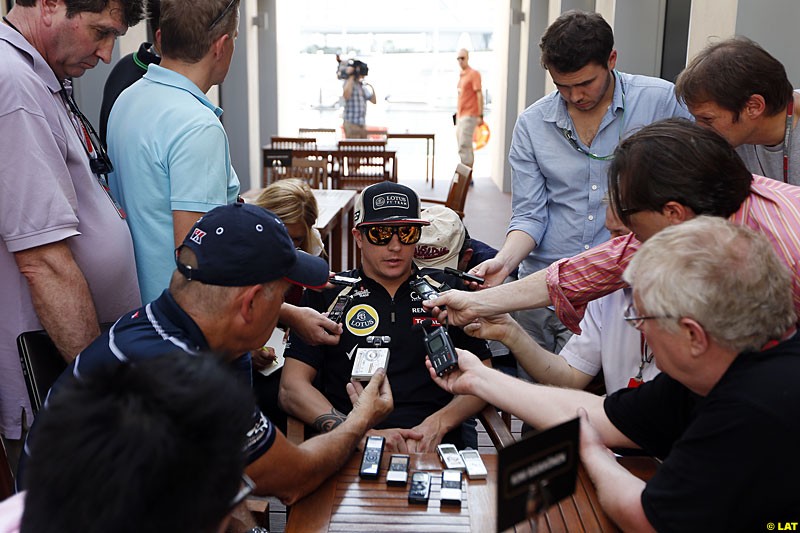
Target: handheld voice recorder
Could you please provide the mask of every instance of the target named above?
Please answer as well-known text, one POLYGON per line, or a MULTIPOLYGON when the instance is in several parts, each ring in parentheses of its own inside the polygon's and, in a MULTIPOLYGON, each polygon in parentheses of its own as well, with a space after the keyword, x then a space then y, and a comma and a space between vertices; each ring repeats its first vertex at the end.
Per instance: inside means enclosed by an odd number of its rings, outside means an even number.
POLYGON ((437 327, 430 333, 424 330, 424 339, 425 347, 432 365, 437 375, 441 377, 456 368, 458 364, 457 359, 457 355, 453 343, 444 327, 437 327))
POLYGON ((404 486, 407 484, 408 476, 408 471, 410 456, 405 454, 393 454, 391 457, 390 462, 386 476, 386 481, 388 485, 397 486, 404 486))
POLYGON ((384 437, 378 436, 368 436, 364 449, 359 474, 362 479, 377 479, 381 461, 385 441, 384 437))

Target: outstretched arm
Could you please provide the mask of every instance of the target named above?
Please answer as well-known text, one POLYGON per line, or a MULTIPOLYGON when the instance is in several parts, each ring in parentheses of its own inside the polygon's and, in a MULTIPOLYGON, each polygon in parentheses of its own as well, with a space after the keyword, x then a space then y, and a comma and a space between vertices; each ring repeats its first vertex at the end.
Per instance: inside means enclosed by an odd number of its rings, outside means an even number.
POLYGON ((476 356, 468 351, 457 349, 459 360, 459 368, 441 378, 437 376, 427 360, 431 376, 438 385, 454 394, 472 394, 504 411, 512 413, 538 429, 545 429, 575 418, 579 406, 585 408, 599 432, 602 442, 609 447, 639 448, 639 447, 617 429, 606 416, 603 406, 604 398, 584 391, 528 383, 484 366, 476 356))
POLYGON ((423 302, 424 307, 434 310, 440 320, 446 320, 453 325, 464 326, 479 317, 486 317, 512 311, 531 308, 543 307, 551 303, 549 297, 545 280, 546 271, 539 271, 520 280, 477 292, 472 292, 453 290, 440 293, 436 299, 423 302), (447 306, 446 310, 441 309, 442 305, 447 306))
POLYGON ((247 468, 247 474, 256 482, 258 495, 275 495, 288 506, 315 489, 346 462, 368 429, 386 417, 393 408, 393 400, 390 386, 383 370, 379 370, 359 396, 352 385, 348 383, 348 392, 354 404, 352 411, 343 422, 331 431, 314 437, 297 446, 292 445, 279 431, 271 448, 247 468))
POLYGON ((578 389, 583 389, 590 383, 593 377, 572 367, 562 356, 543 349, 508 313, 491 317, 480 318, 464 327, 464 331, 468 334, 480 338, 498 340, 508 347, 516 359, 528 374, 540 383, 578 389))

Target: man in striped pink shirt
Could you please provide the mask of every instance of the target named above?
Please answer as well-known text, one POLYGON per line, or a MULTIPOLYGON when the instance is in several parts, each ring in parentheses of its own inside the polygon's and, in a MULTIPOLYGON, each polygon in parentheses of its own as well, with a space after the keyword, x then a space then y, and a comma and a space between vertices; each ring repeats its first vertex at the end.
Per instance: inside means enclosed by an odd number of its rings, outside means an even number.
POLYGON ((779 257, 792 271, 792 286, 795 309, 800 310, 800 188, 750 174, 732 147, 719 135, 685 120, 670 119, 649 125, 620 143, 609 171, 609 192, 613 208, 633 233, 607 242, 576 256, 558 261, 547 268, 521 280, 477 293, 453 291, 440 295, 435 304, 447 305, 447 314, 452 323, 462 325, 479 316, 553 304, 561 321, 573 331, 580 332, 579 323, 588 302, 626 286, 621 275, 642 242, 667 226, 680 223, 700 215, 720 216, 765 234, 773 245, 779 257))

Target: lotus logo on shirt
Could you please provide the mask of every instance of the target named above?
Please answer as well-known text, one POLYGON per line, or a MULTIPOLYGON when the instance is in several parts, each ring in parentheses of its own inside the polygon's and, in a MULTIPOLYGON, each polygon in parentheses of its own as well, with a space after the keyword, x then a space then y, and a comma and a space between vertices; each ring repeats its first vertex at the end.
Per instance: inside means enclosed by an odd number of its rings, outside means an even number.
POLYGON ((366 336, 372 334, 377 328, 379 324, 379 316, 376 310, 372 306, 365 304, 360 304, 352 307, 346 314, 345 324, 348 331, 354 335, 361 336, 366 336))

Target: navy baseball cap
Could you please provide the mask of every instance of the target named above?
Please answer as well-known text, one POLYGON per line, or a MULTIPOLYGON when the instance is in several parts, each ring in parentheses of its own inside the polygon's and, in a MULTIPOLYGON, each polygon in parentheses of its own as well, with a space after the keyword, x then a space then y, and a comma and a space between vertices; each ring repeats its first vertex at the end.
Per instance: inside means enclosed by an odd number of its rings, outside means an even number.
POLYGON ((174 254, 177 268, 187 279, 218 286, 247 286, 265 283, 281 278, 303 287, 320 288, 326 286, 330 270, 324 260, 296 249, 282 221, 269 210, 251 204, 235 203, 216 208, 203 215, 194 225, 174 254), (197 260, 196 268, 179 262, 179 252, 183 246, 193 250, 197 260))
POLYGON ((367 186, 358 198, 355 207, 354 220, 356 228, 366 225, 393 224, 413 224, 427 226, 430 222, 420 217, 420 204, 418 196, 414 190, 404 185, 389 181, 385 181, 367 186))

